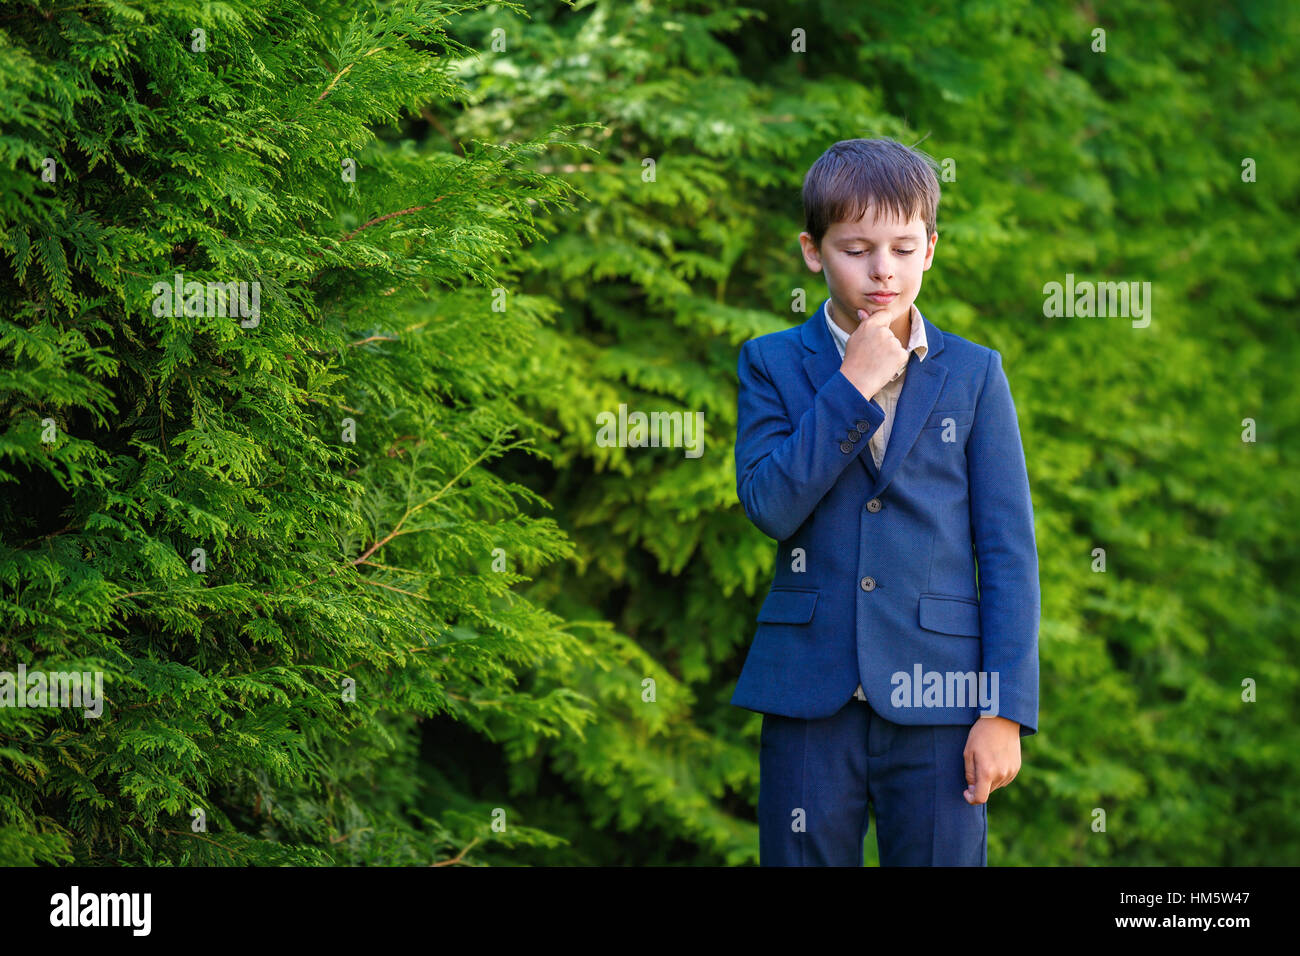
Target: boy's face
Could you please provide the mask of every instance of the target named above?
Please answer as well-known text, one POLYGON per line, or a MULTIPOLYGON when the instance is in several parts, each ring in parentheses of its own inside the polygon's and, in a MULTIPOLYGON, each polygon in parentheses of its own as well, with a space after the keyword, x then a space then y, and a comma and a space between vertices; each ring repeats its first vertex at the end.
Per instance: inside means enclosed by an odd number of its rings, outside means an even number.
POLYGON ((923 272, 931 268, 937 233, 927 241, 925 223, 918 217, 906 223, 886 212, 878 222, 874 220, 876 206, 872 202, 858 222, 838 221, 829 226, 818 251, 808 231, 799 236, 806 264, 812 272, 824 271, 835 317, 855 327, 859 319, 856 311, 863 308, 869 316, 884 309, 889 313, 891 326, 910 315, 911 307, 920 290, 923 272), (883 291, 897 293, 885 303, 869 298, 870 294, 883 291))

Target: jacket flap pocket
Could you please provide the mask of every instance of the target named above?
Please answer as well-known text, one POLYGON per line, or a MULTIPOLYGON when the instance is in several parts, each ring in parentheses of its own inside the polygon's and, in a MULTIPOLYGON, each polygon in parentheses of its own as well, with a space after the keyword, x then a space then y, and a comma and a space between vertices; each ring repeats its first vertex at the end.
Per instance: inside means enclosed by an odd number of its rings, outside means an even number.
POLYGON ((922 628, 948 634, 979 637, 981 633, 980 626, 980 605, 975 600, 953 596, 921 594, 919 604, 919 623, 922 628))
POLYGON ((808 590, 784 588, 773 588, 763 604, 757 618, 759 623, 782 623, 799 624, 811 621, 819 594, 819 590, 808 590))

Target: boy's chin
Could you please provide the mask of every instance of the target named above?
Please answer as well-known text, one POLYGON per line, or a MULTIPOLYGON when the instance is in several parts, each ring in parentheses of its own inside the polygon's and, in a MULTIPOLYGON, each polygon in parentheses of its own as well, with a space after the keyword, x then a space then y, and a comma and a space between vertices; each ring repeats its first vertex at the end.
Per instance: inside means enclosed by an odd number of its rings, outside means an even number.
POLYGON ((886 304, 868 303, 863 307, 870 317, 882 312, 889 314, 891 321, 909 313, 911 302, 904 303, 896 296, 892 302, 886 304))

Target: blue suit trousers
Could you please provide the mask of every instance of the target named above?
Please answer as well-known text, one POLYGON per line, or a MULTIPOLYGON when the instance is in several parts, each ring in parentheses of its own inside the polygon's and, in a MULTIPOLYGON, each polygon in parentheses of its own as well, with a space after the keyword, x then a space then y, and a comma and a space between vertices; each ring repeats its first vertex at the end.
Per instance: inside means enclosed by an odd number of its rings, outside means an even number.
POLYGON ((885 720, 866 702, 852 697, 837 713, 822 719, 802 719, 764 713, 761 730, 759 807, 760 866, 862 866, 863 844, 869 828, 868 803, 876 814, 879 857, 882 866, 987 866, 987 804, 968 805, 962 794, 967 785, 963 752, 972 725, 902 725, 885 720))

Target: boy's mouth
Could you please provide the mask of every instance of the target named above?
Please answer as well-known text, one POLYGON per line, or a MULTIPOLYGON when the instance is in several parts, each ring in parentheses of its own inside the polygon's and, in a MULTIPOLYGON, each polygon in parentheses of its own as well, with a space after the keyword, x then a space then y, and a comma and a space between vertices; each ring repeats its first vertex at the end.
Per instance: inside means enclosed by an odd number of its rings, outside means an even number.
POLYGON ((886 304, 896 297, 897 293, 888 292, 871 293, 868 297, 871 301, 877 304, 886 304))

